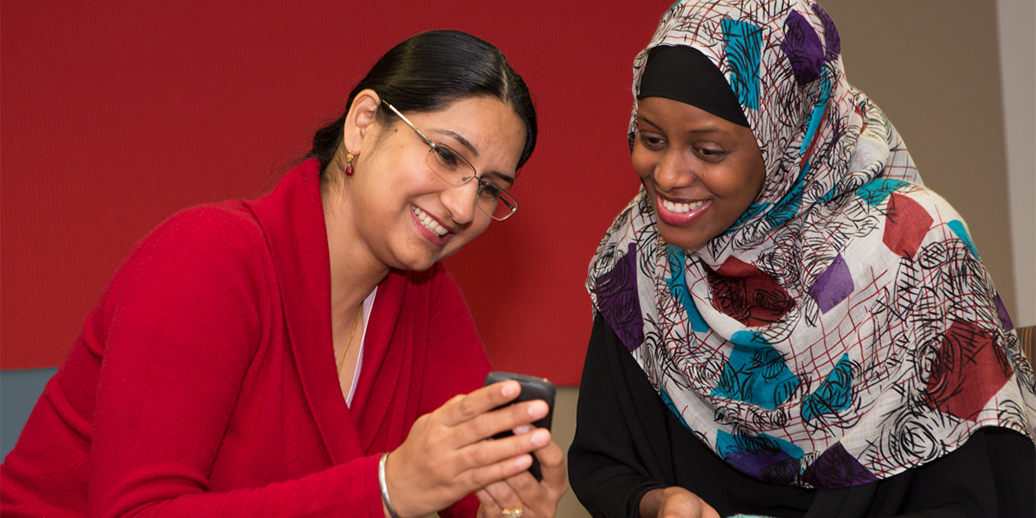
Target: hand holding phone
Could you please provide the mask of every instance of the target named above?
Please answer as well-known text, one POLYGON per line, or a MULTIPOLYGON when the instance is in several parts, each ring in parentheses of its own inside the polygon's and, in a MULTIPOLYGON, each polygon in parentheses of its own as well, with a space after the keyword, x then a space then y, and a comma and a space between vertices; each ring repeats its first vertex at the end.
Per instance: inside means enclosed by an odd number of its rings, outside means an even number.
MULTIPOLYGON (((531 424, 535 427, 550 430, 552 418, 556 389, 553 383, 545 379, 526 375, 506 372, 495 371, 488 374, 484 384, 488 386, 494 383, 513 379, 519 383, 521 391, 518 397, 509 404, 513 404, 526 401, 541 400, 545 401, 549 409, 547 415, 531 424)), ((539 481, 542 477, 538 460, 534 453, 532 457, 533 461, 529 469, 530 473, 539 481)), ((495 435, 494 440, 513 435, 511 430, 495 435)))

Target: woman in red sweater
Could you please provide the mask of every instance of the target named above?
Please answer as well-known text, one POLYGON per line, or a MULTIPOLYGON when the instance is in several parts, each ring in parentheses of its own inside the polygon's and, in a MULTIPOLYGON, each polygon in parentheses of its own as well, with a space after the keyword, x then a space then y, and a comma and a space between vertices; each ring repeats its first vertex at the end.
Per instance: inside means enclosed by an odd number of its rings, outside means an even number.
POLYGON ((385 54, 350 94, 345 114, 315 134, 312 152, 265 197, 192 208, 175 215, 139 242, 116 273, 58 374, 50 381, 17 443, 0 470, 0 499, 4 516, 347 516, 413 518, 437 512, 442 516, 551 517, 566 486, 563 455, 547 431, 528 426, 548 412, 542 400, 492 410, 517 397, 517 382, 479 388, 490 367, 459 289, 439 262, 518 208, 508 189, 535 146, 536 118, 527 88, 495 46, 462 32, 434 31, 413 36, 385 54), (533 454, 542 462, 542 482, 527 473, 533 454), (520 432, 509 439, 484 441, 504 429, 520 432))

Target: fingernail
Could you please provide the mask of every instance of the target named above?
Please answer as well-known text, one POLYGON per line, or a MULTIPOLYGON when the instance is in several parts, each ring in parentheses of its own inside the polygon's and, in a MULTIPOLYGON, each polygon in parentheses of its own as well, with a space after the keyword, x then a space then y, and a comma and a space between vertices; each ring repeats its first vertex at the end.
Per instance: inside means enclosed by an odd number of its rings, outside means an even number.
POLYGON ((518 394, 520 387, 518 383, 513 381, 508 381, 503 384, 501 391, 502 395, 506 397, 510 397, 518 394))
POLYGON ((532 462, 532 458, 531 455, 523 455, 519 457, 514 461, 515 466, 520 469, 525 469, 531 466, 532 462))
POLYGON ((532 430, 532 427, 529 425, 521 425, 514 428, 513 432, 516 434, 521 434, 526 433, 532 430))
POLYGON ((550 440, 550 434, 547 430, 543 429, 538 429, 531 437, 531 441, 538 446, 543 446, 547 444, 550 440))
POLYGON ((530 416, 538 418, 546 415, 548 411, 548 408, 545 402, 540 400, 532 403, 528 408, 528 412, 530 416))

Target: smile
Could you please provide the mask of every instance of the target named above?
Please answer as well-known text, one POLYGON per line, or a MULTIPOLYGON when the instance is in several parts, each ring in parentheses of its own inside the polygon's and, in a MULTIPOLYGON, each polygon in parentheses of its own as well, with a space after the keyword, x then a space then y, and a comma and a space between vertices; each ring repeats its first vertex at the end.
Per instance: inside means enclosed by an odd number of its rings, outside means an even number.
POLYGON ((700 208, 707 202, 702 201, 691 203, 677 203, 664 199, 660 199, 662 206, 667 210, 673 213, 680 214, 687 213, 700 208))
POLYGON ((412 212, 417 219, 427 229, 438 237, 444 237, 449 231, 429 215, 418 207, 416 206, 412 206, 412 212))
POLYGON ((660 196, 656 196, 656 211, 660 221, 673 226, 681 226, 690 225, 706 212, 711 205, 711 200, 698 201, 692 202, 675 202, 664 198, 660 196))

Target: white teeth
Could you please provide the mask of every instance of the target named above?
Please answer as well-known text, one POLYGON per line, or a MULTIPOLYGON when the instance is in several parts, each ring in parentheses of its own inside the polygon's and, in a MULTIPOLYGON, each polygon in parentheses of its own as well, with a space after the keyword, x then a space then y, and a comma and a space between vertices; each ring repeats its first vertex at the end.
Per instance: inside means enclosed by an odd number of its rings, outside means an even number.
POLYGON ((686 213, 699 208, 705 204, 705 201, 701 201, 692 203, 677 203, 669 201, 670 200, 661 199, 663 207, 667 210, 674 213, 686 213))
POLYGON ((439 223, 418 207, 415 206, 411 209, 414 214, 428 230, 440 237, 445 236, 449 231, 441 225, 439 223))

